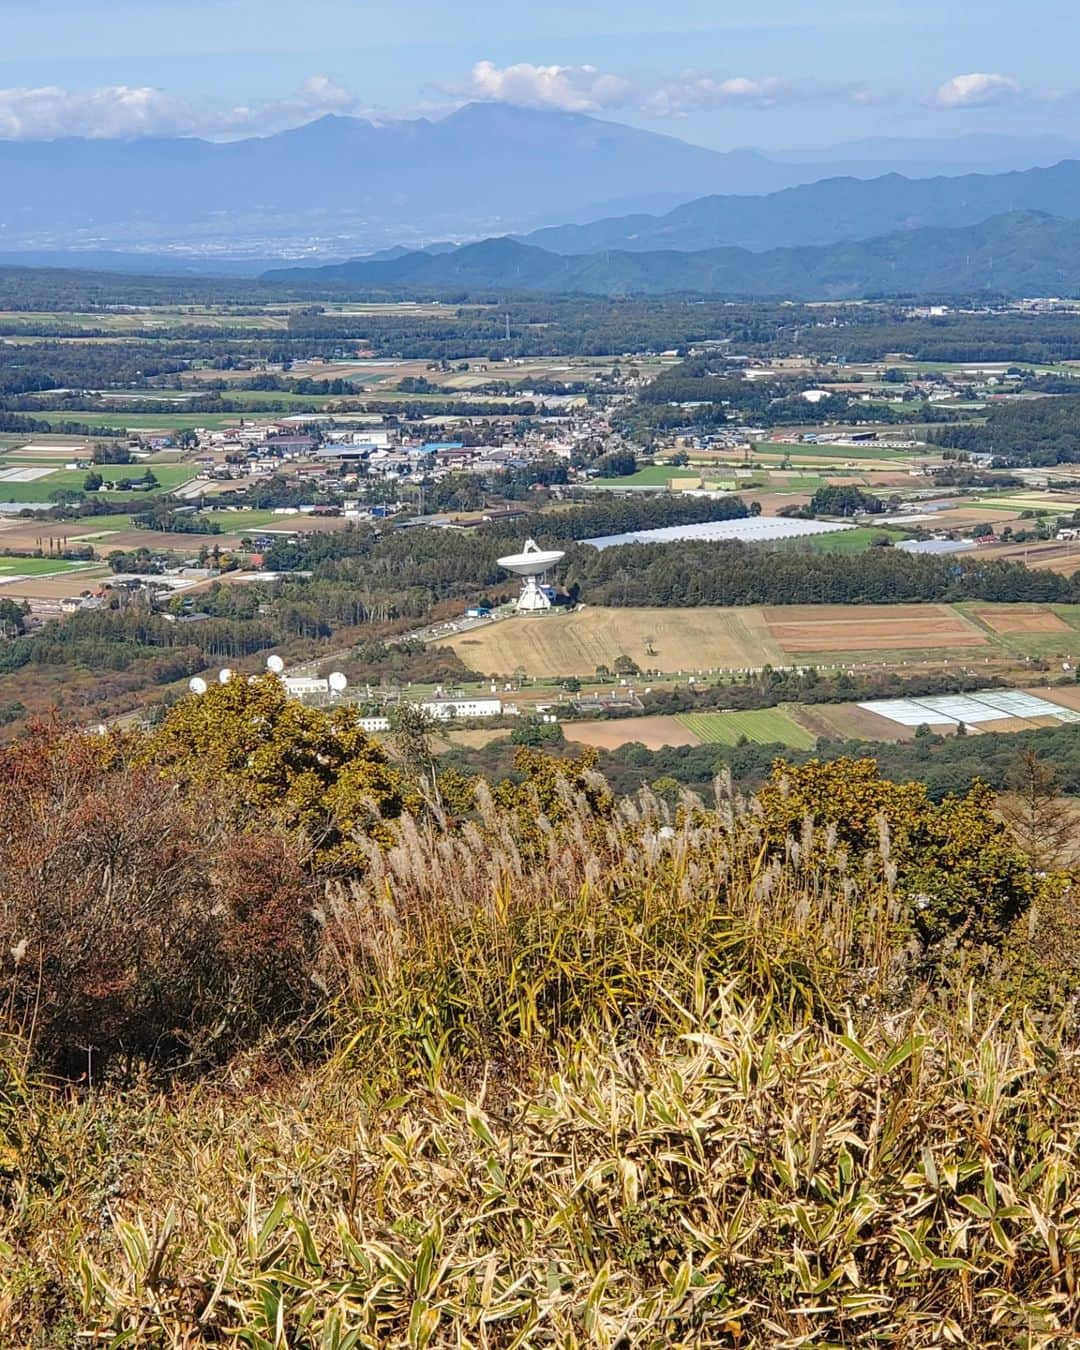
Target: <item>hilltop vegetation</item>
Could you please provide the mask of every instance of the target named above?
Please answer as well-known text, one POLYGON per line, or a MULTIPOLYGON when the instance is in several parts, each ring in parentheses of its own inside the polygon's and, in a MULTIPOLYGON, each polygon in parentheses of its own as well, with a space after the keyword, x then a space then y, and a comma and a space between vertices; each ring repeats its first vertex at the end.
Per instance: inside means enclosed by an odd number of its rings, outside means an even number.
POLYGON ((1080 458, 1080 395, 1061 396, 1000 405, 990 408, 985 426, 950 426, 934 432, 935 440, 941 445, 963 450, 991 450, 996 458, 1009 465, 1047 465, 1077 462, 1080 458))
POLYGON ((400 726, 395 765, 337 715, 293 712, 269 680, 231 684, 179 705, 156 734, 97 738, 45 728, 0 756, 0 942, 9 986, 0 1056, 0 1317, 13 1344, 70 1345, 90 1334, 103 1343, 337 1346, 609 1344, 775 1346, 900 1343, 1054 1347, 1079 1329, 1071 1272, 1080 1241, 1077 981, 1080 945, 1068 866, 1004 824, 982 786, 934 804, 920 785, 883 782, 869 761, 780 766, 753 803, 722 789, 716 806, 685 800, 674 812, 650 795, 619 805, 589 759, 558 761, 521 748, 517 781, 494 785, 430 771, 422 725, 400 726))
POLYGON ((613 249, 693 251, 724 246, 743 247, 753 251, 866 238, 892 231, 930 226, 955 228, 1018 209, 1045 211, 1066 218, 1080 217, 1080 164, 1067 160, 1052 167, 1000 174, 968 174, 956 177, 905 177, 897 172, 870 179, 838 176, 788 188, 765 196, 711 196, 685 202, 660 217, 641 214, 544 229, 526 235, 524 241, 556 253, 581 254, 613 249))
MULTIPOLYGON (((1080 222, 1019 210, 961 228, 902 230, 868 239, 755 253, 739 248, 711 248, 690 252, 667 251, 635 252, 613 250, 597 254, 562 255, 506 238, 489 239, 445 254, 412 253, 386 262, 357 261, 309 270, 307 284, 372 296, 472 296, 548 294, 627 295, 719 295, 733 297, 827 299, 924 294, 997 293, 1012 296, 1080 292, 1080 274, 1076 262, 1080 222)), ((305 283, 304 268, 269 271, 263 280, 294 286, 305 283)))

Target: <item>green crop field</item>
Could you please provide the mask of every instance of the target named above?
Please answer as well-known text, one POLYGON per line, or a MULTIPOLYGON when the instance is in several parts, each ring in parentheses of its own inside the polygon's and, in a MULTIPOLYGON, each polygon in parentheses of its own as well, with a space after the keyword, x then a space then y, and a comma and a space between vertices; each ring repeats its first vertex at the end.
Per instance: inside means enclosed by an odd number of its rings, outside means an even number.
POLYGON ((913 452, 866 445, 845 446, 808 444, 791 444, 760 442, 754 446, 755 454, 759 451, 790 455, 794 459, 805 456, 817 458, 827 458, 841 463, 861 459, 885 461, 908 459, 913 452))
POLYGON ((814 736, 783 710, 777 708, 762 710, 682 714, 678 716, 679 723, 705 743, 712 744, 735 745, 742 739, 761 744, 780 744, 799 749, 812 749, 816 743, 814 736))
POLYGON ((814 536, 791 541, 795 545, 806 547, 815 552, 842 553, 852 553, 861 552, 873 545, 875 540, 883 538, 896 542, 908 537, 908 532, 869 527, 857 527, 850 530, 838 532, 834 534, 814 536))
MULTIPOLYGON (((110 515, 94 515, 75 518, 62 523, 63 530, 70 536, 85 534, 90 535, 96 533, 122 531, 132 529, 132 518, 129 513, 110 515)), ((43 526, 50 522, 42 522, 43 526)), ((56 528, 61 528, 60 522, 56 528)))
POLYGON ((778 473, 774 470, 768 470, 768 481, 765 486, 774 491, 807 491, 812 492, 829 483, 829 479, 822 475, 798 475, 778 473))
MULTIPOLYGON (((51 493, 61 489, 82 491, 89 470, 58 470, 31 482, 0 481, 0 498, 8 501, 32 504, 49 502, 51 493)), ((125 500, 173 491, 192 480, 198 471, 191 465, 179 463, 158 463, 149 465, 160 485, 150 493, 128 492, 116 494, 125 500)), ((129 465, 98 465, 93 468, 107 481, 113 482, 141 477, 143 465, 137 463, 129 465)))
POLYGON ((700 476, 703 469, 691 466, 677 466, 668 464, 645 465, 629 476, 597 479, 596 484, 603 487, 664 487, 671 478, 700 476))
POLYGON ((8 578, 14 576, 38 576, 68 572, 82 569, 93 564, 82 564, 61 559, 49 558, 15 557, 0 554, 0 578, 8 578))
POLYGON ((244 413, 211 413, 171 412, 158 414, 132 413, 122 410, 110 412, 88 412, 59 409, 54 411, 43 410, 40 415, 47 418, 80 424, 92 428, 104 428, 134 431, 159 431, 164 432, 189 428, 219 429, 239 424, 244 413))

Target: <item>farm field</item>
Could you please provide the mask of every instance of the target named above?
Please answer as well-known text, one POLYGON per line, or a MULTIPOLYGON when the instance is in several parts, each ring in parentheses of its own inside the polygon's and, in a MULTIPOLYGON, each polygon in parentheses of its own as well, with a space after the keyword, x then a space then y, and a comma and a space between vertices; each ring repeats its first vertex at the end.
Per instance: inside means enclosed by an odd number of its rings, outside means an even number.
POLYGON ((701 743, 701 738, 685 724, 683 719, 675 716, 646 716, 582 722, 568 722, 563 724, 564 738, 569 742, 588 745, 598 749, 613 750, 630 743, 640 743, 650 750, 671 746, 695 746, 701 743))
POLYGON ((1049 570, 1069 577, 1080 569, 1080 542, 1048 540, 1001 546, 995 546, 989 556, 995 560, 1018 561, 1033 569, 1049 570))
POLYGON ((16 557, 0 554, 0 580, 16 576, 44 576, 82 570, 88 565, 56 558, 38 558, 16 557))
POLYGON ((863 740, 881 742, 894 742, 914 739, 916 728, 906 726, 861 708, 855 703, 799 705, 799 721, 815 736, 835 740, 863 740))
POLYGON ((928 649, 961 649, 986 645, 987 639, 983 631, 949 605, 912 604, 908 605, 810 605, 768 607, 763 610, 763 617, 771 636, 790 657, 796 658, 810 654, 839 656, 846 660, 854 654, 865 653, 916 651, 928 649))
POLYGON ((859 527, 850 530, 828 535, 812 536, 792 542, 800 544, 815 552, 844 553, 854 553, 861 552, 870 547, 879 539, 886 539, 895 543, 909 537, 909 532, 900 529, 894 530, 870 527, 859 527))
POLYGON ((514 617, 444 639, 473 670, 506 677, 519 668, 532 678, 555 679, 568 675, 591 676, 601 666, 612 668, 619 655, 629 656, 640 668, 669 675, 745 669, 767 664, 837 666, 937 665, 947 661, 1017 668, 1028 658, 1076 661, 1080 656, 1080 605, 996 605, 972 602, 965 604, 845 605, 664 609, 587 607, 570 614, 534 619, 514 617))
POLYGON ((217 511, 209 510, 200 513, 200 519, 204 519, 230 533, 260 528, 279 523, 284 517, 271 510, 250 509, 250 510, 231 511, 221 510, 217 511))
MULTIPOLYGON (((666 487, 670 480, 692 479, 697 480, 704 474, 706 478, 710 476, 710 470, 696 466, 665 464, 661 464, 643 466, 630 476, 597 479, 594 484, 599 487, 666 487)), ((715 472, 717 466, 713 466, 711 472, 715 472)))
POLYGON ((52 416, 93 428, 115 428, 131 431, 169 431, 187 428, 196 429, 200 428, 217 429, 237 425, 244 413, 209 413, 173 412, 149 414, 130 413, 123 410, 108 412, 91 412, 59 410, 52 414, 45 410, 36 415, 47 418, 52 416))
POLYGON ((88 455, 88 447, 84 439, 71 439, 63 442, 52 440, 46 441, 22 442, 0 451, 5 468, 17 468, 24 464, 36 464, 58 468, 73 457, 82 457, 88 455))
POLYGON ((868 460, 885 462, 912 459, 916 451, 885 448, 871 445, 820 445, 800 443, 779 443, 762 441, 755 444, 752 450, 781 455, 790 455, 793 461, 803 457, 814 459, 824 458, 843 463, 854 460, 868 460))
MULTIPOLYGON (((16 465, 0 463, 0 498, 14 502, 24 502, 30 505, 48 503, 52 492, 59 490, 82 491, 88 470, 71 470, 46 466, 33 468, 26 459, 16 465), (20 477, 3 477, 4 473, 16 473, 20 477)), ((196 478, 197 469, 189 464, 165 462, 163 463, 95 466, 95 470, 108 482, 139 477, 145 467, 149 467, 158 480, 159 486, 151 491, 154 495, 174 491, 196 478)), ((131 492, 119 494, 126 500, 152 494, 131 492)))
POLYGON ((619 655, 627 655, 641 667, 668 672, 739 668, 782 659, 782 650, 772 641, 758 609, 720 609, 703 607, 676 611, 661 608, 621 609, 586 608, 569 614, 533 619, 516 617, 450 638, 449 642, 469 667, 487 674, 509 674, 520 668, 533 677, 556 679, 565 675, 592 675, 600 665, 612 666, 619 655))
POLYGON ((15 573, 6 578, 0 574, 0 596, 18 601, 28 601, 33 608, 41 607, 46 610, 55 608, 62 599, 93 589, 99 580, 109 575, 107 569, 99 565, 90 565, 71 571, 47 575, 29 576, 22 573, 15 573))
POLYGON ((984 630, 993 643, 1026 657, 1055 660, 1063 657, 1075 662, 1080 653, 1080 605, 1055 605, 1051 606, 1029 605, 993 605, 968 602, 954 607, 984 630))
POLYGON ((759 710, 680 714, 676 720, 703 743, 733 745, 744 739, 759 744, 782 744, 798 749, 813 749, 816 738, 807 728, 801 725, 782 707, 759 710))

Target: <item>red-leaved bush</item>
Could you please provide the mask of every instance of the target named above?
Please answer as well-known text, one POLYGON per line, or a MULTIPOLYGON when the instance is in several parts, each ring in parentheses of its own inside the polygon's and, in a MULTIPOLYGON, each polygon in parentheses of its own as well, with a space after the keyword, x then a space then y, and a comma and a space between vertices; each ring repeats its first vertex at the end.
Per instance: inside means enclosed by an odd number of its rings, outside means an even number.
POLYGON ((37 725, 27 739, 0 752, 0 970, 4 971, 0 1012, 30 1039, 40 1059, 62 1073, 81 1075, 136 1057, 167 1063, 225 1055, 272 1026, 295 1018, 313 999, 310 971, 315 889, 290 838, 253 827, 238 835, 220 824, 226 813, 151 769, 128 766, 116 742, 37 725))

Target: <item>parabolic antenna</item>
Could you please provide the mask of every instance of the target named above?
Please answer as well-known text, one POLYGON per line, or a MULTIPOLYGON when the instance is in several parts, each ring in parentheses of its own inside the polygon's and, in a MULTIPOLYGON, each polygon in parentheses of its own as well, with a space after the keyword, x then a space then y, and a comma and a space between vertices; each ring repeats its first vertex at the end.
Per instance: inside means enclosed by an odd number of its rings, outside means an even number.
POLYGON ((344 692, 348 685, 347 677, 341 672, 332 672, 328 679, 328 683, 331 690, 336 693, 344 692))
POLYGON ((266 662, 267 669, 273 674, 278 675, 282 673, 284 669, 284 661, 279 655, 271 655, 266 662))
POLYGON ((208 686, 206 680, 201 677, 197 676, 191 679, 189 683, 189 689, 192 694, 197 695, 202 695, 206 693, 208 686))
POLYGON ((218 677, 219 683, 223 685, 227 684, 233 679, 233 671, 227 667, 220 670, 218 677))
POLYGON ((564 552, 556 550, 545 551, 540 549, 534 540, 528 539, 520 553, 500 557, 497 561, 500 567, 522 578, 522 588, 517 607, 518 613, 535 613, 551 609, 551 599, 541 584, 541 580, 547 572, 564 558, 564 552))

